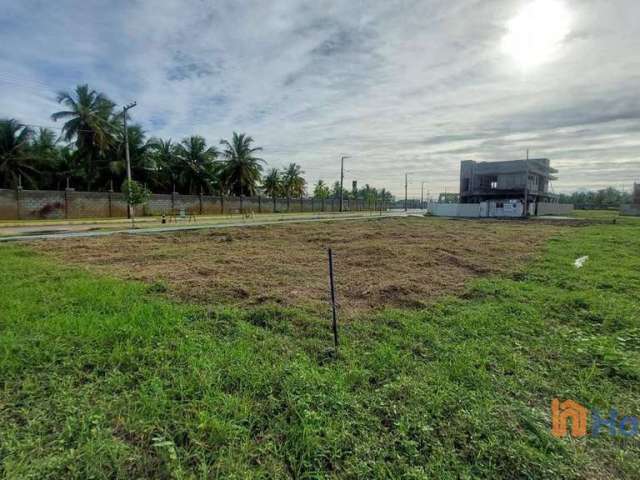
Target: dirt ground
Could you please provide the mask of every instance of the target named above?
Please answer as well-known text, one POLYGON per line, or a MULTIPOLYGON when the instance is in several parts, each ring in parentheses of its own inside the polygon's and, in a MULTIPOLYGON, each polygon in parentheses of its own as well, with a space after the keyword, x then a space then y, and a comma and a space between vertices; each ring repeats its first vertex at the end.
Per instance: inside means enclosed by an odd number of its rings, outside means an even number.
POLYGON ((119 235, 107 237, 34 242, 32 247, 71 264, 85 266, 90 270, 126 279, 142 280, 178 299, 207 304, 219 303, 247 305, 273 303, 327 309, 328 285, 327 247, 333 247, 338 300, 345 314, 384 306, 417 307, 428 303, 438 296, 460 292, 466 281, 477 276, 513 271, 536 252, 545 240, 567 226, 529 222, 444 220, 429 218, 388 219, 298 224, 139 236, 119 235))

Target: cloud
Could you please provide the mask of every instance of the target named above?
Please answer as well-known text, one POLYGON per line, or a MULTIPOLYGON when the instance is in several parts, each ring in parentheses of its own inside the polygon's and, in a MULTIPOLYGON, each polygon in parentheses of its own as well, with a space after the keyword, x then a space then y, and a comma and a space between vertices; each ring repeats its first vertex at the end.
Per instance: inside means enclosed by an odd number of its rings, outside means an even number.
POLYGON ((201 0, 45 2, 26 0, 9 4, 0 25, 0 116, 16 117, 28 123, 50 125, 49 114, 56 109, 54 92, 87 82, 121 104, 137 99, 138 107, 132 113, 150 135, 177 138, 198 133, 214 144, 235 130, 249 132, 264 149, 263 156, 272 167, 300 162, 311 183, 321 178, 330 183, 339 177, 339 156, 349 155, 346 178, 403 193, 404 172, 410 171, 410 194, 418 194, 422 180, 431 192, 456 189, 460 159, 499 160, 523 157, 527 148, 537 156, 549 156, 560 171, 557 191, 638 181, 640 160, 637 156, 640 104, 636 95, 640 71, 640 33, 635 25, 640 9, 634 0, 620 0, 614 10, 607 1, 563 0, 572 18, 572 29, 552 61, 524 73, 499 47, 509 22, 528 1, 522 0, 417 0, 296 2, 291 0, 206 2, 201 0))

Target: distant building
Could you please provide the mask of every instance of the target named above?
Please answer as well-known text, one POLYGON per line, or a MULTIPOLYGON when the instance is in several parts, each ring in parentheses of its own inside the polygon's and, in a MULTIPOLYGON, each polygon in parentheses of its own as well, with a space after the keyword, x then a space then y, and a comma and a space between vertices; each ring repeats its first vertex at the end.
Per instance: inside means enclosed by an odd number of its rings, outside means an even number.
POLYGON ((634 183, 634 187, 631 202, 632 200, 632 204, 628 205, 622 205, 620 209, 620 214, 625 215, 640 216, 640 183, 634 183))
POLYGON ((549 159, 535 159, 488 162, 478 162, 471 160, 462 161, 460 173, 460 202, 464 204, 483 204, 484 208, 490 209, 485 216, 520 216, 526 213, 534 215, 538 214, 538 203, 558 203, 558 196, 549 192, 550 181, 558 179, 553 174, 558 171, 550 167, 549 159))

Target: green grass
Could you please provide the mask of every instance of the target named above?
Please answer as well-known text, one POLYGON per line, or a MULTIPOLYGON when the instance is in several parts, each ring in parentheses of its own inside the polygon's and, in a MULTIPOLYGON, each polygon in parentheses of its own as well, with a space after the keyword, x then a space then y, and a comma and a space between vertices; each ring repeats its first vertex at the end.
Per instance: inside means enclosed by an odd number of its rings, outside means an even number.
POLYGON ((57 265, 21 247, 1 246, 0 255, 0 476, 7 478, 467 478, 637 478, 640 474, 640 439, 609 438, 556 439, 550 435, 550 404, 552 397, 570 398, 605 411, 614 406, 625 415, 640 415, 640 228, 626 225, 601 225, 572 229, 550 242, 542 258, 512 277, 476 280, 462 298, 447 298, 425 310, 390 310, 360 318, 342 327, 342 347, 337 360, 332 354, 329 321, 298 310, 268 307, 253 310, 209 309, 170 303, 152 286, 93 277, 82 271, 57 265), (584 268, 574 269, 573 260, 582 254, 590 257, 584 268))

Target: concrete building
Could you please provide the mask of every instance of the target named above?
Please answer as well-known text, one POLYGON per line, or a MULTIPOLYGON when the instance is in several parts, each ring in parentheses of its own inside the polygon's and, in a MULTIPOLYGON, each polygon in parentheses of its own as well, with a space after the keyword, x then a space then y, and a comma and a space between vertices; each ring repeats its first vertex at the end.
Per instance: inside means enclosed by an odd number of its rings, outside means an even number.
POLYGON ((632 198, 632 204, 628 205, 622 205, 620 209, 620 214, 625 215, 640 216, 640 183, 634 183, 632 198))
POLYGON ((481 216, 508 216, 512 217, 543 214, 539 210, 539 206, 558 203, 558 196, 549 192, 550 181, 558 179, 553 174, 558 172, 550 166, 549 159, 540 158, 535 159, 489 162, 478 162, 471 160, 462 161, 460 175, 460 204, 480 204, 481 216))

